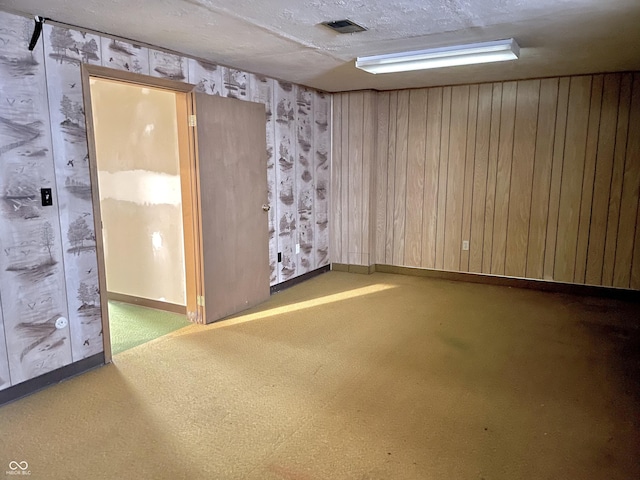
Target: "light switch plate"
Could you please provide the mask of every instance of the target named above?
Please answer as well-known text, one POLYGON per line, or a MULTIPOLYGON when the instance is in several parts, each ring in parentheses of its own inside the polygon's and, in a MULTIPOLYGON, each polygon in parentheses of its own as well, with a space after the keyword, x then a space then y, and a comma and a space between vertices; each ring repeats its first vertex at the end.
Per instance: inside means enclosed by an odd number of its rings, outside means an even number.
POLYGON ((50 188, 41 188, 41 196, 42 206, 50 206, 53 204, 52 193, 52 189, 50 188))

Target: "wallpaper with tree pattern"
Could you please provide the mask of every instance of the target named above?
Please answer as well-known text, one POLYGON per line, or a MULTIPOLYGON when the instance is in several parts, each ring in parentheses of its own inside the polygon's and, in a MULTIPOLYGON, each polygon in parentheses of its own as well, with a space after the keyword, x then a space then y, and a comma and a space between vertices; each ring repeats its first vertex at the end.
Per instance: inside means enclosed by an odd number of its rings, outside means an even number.
POLYGON ((0 390, 103 351, 94 224, 80 65, 86 63, 192 83, 201 92, 265 104, 267 151, 265 170, 269 199, 269 254, 272 286, 328 264, 328 200, 330 153, 330 95, 304 87, 95 34, 45 24, 42 36, 33 52, 26 49, 33 29, 32 19, 0 11, 0 390), (41 207, 40 188, 52 188, 54 205, 41 207), (278 252, 282 252, 282 262, 277 262, 278 252))

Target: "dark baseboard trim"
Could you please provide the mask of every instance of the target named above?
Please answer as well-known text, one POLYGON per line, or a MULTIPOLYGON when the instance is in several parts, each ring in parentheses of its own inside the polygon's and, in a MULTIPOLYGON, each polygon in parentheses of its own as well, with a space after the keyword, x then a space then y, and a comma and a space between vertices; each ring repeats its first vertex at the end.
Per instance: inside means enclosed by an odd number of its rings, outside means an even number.
POLYGON ((0 391, 0 406, 19 399, 43 389, 51 385, 81 374, 100 366, 104 365, 104 353, 102 352, 70 364, 32 379, 10 387, 4 390, 0 391))
POLYGON ((321 274, 330 271, 330 265, 326 265, 317 269, 316 269, 294 278, 278 284, 274 285, 270 287, 270 294, 274 294, 303 282, 321 274))
POLYGON ((576 284, 544 280, 531 279, 464 272, 456 272, 443 270, 398 266, 383 264, 377 264, 370 266, 355 265, 338 263, 331 263, 331 270, 359 274, 370 274, 375 272, 407 275, 455 281, 459 281, 537 290, 557 293, 618 299, 627 301, 640 302, 640 291, 636 290, 604 286, 576 284))
POLYGON ((332 263, 331 265, 331 269, 332 271, 349 272, 349 266, 348 264, 336 263, 332 263))
POLYGON ((331 263, 331 269, 335 271, 347 272, 349 273, 364 274, 366 275, 374 273, 376 270, 376 266, 374 265, 367 266, 363 265, 356 265, 336 263, 331 263))
POLYGON ((132 304, 140 306, 179 314, 186 315, 186 306, 139 297, 113 292, 107 292, 107 296, 110 301, 115 301, 132 304))
POLYGON ((564 283, 555 281, 530 279, 463 272, 457 272, 380 264, 375 264, 375 272, 398 274, 467 282, 538 290, 556 293, 609 298, 629 301, 640 302, 640 291, 613 287, 564 283))

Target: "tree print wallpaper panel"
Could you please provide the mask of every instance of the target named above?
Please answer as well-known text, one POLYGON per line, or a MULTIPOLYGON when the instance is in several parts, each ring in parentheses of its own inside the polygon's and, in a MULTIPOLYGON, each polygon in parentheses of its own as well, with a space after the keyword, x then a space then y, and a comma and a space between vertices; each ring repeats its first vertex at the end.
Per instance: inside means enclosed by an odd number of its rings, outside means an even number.
POLYGON ((264 104, 265 108, 267 156, 267 203, 272 206, 268 213, 269 243, 270 281, 272 285, 278 282, 277 258, 278 246, 275 225, 275 216, 276 212, 275 203, 275 181, 276 183, 274 152, 274 121, 272 108, 273 96, 274 80, 269 78, 257 75, 252 75, 250 85, 251 97, 251 101, 264 104))
POLYGON ((268 186, 268 211, 270 282, 273 286, 329 263, 328 207, 331 95, 296 85, 105 36, 47 23, 33 53, 26 48, 33 30, 33 19, 0 11, 0 390, 102 352, 103 348, 93 210, 80 67, 84 63, 191 83, 201 92, 264 104, 267 151, 265 155, 265 180, 268 186), (52 189, 53 206, 41 207, 41 188, 52 189))
POLYGON ((313 140, 314 144, 313 151, 313 168, 315 172, 315 196, 313 210, 315 215, 314 236, 312 244, 315 249, 315 266, 318 268, 329 264, 329 209, 330 167, 330 157, 329 157, 331 137, 330 138, 329 121, 331 116, 329 95, 321 92, 313 92, 313 105, 313 140))
POLYGON ((27 46, 31 33, 32 21, 0 12, 2 54, 0 58, 0 284, 0 293, 5 341, 0 346, 0 360, 7 358, 10 384, 16 384, 72 363, 71 337, 68 311, 57 195, 53 194, 53 206, 41 207, 41 188, 49 188, 56 193, 56 187, 43 53, 41 48, 29 53, 27 46))
POLYGON ((88 158, 88 152, 80 69, 81 62, 100 65, 100 40, 98 36, 44 24, 43 39, 47 77, 47 89, 53 145, 53 155, 57 186, 57 195, 65 271, 65 276, 71 333, 73 360, 77 361, 102 351, 102 332, 98 286, 96 249, 88 158))
POLYGON ((149 53, 148 48, 111 38, 101 37, 101 57, 103 66, 119 70, 129 71, 133 73, 148 75, 150 74, 149 59, 149 53))

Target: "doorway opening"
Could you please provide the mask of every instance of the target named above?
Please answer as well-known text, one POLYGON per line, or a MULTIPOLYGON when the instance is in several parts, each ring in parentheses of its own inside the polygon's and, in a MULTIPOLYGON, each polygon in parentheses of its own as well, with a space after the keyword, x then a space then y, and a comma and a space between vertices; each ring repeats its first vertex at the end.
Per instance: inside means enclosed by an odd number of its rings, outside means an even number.
POLYGON ((180 167, 177 100, 180 94, 170 90, 143 86, 126 82, 92 77, 90 83, 102 229, 102 234, 112 352, 116 354, 188 325, 186 317, 186 284, 180 167))
POLYGON ((194 221, 190 137, 187 124, 189 104, 188 90, 191 86, 182 84, 163 86, 140 83, 141 78, 123 79, 85 72, 83 79, 89 131, 93 192, 99 258, 101 303, 106 358, 164 335, 190 324, 187 315, 189 300, 197 296, 197 283, 188 277, 194 273, 194 221))
MULTIPOLYGON (((108 267, 106 259, 127 250, 135 250, 125 234, 103 233, 110 214, 102 211, 101 198, 145 205, 171 205, 182 214, 182 249, 175 235, 163 236, 158 223, 138 234, 156 258, 167 259, 160 251, 173 237, 172 250, 180 250, 184 254, 181 272, 138 277, 134 284, 145 287, 161 278, 184 279, 184 296, 169 302, 167 293, 146 295, 144 302, 159 302, 185 313, 188 320, 195 323, 214 322, 263 302, 269 297, 268 221, 267 186, 267 156, 265 122, 267 113, 263 104, 193 92, 194 85, 83 64, 81 68, 87 132, 96 242, 105 362, 111 362, 111 353, 108 293, 116 280, 107 282, 108 267), (170 146, 163 144, 165 136, 156 141, 146 139, 159 131, 154 116, 136 127, 116 128, 121 132, 106 143, 118 162, 122 160, 113 144, 120 144, 125 136, 137 144, 157 143, 165 145, 156 156, 164 155, 167 150, 177 151, 178 167, 173 163, 171 172, 146 172, 157 158, 129 171, 107 170, 107 175, 102 175, 98 152, 100 119, 95 119, 91 83, 95 86, 100 80, 130 84, 138 87, 137 95, 144 99, 157 90, 173 95, 168 108, 171 128, 177 131, 177 140, 170 146), (118 241, 111 245, 114 235, 118 241)), ((116 122, 128 125, 125 121, 141 112, 135 110, 115 115, 116 122)), ((128 213, 119 207, 113 221, 121 224, 128 213)), ((141 293, 111 292, 133 298, 141 298, 141 293)), ((132 214, 127 223, 129 229, 140 222, 132 214)), ((127 266, 137 265, 144 259, 139 253, 127 266)), ((179 230, 179 220, 174 220, 174 230, 179 230)), ((130 271, 119 279, 129 280, 130 271)), ((139 110, 154 109, 144 105, 139 110)), ((112 101, 118 102, 119 94, 112 101)))

